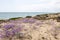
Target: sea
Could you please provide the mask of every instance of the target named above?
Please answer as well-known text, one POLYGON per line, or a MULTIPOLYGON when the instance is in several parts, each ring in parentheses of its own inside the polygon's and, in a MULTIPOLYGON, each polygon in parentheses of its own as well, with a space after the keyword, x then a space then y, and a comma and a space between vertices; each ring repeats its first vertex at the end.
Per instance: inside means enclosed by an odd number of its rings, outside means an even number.
POLYGON ((7 19, 11 18, 20 17, 32 16, 43 14, 49 14, 46 12, 0 12, 0 19, 7 19))

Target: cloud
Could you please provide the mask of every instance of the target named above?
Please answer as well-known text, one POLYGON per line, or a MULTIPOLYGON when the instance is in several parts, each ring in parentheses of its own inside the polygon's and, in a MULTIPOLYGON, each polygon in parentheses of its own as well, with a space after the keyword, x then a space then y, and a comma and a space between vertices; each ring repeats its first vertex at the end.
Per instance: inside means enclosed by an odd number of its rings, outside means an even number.
MULTIPOLYGON (((14 0, 13 3, 10 4, 10 2, 8 2, 9 4, 8 6, 6 2, 5 1, 6 6, 1 7, 3 6, 1 4, 0 10, 4 11, 2 10, 9 11, 22 12, 59 12, 60 10, 60 5, 59 7, 60 3, 60 0, 14 0)), ((11 0, 11 1, 12 1, 13 0, 11 0)))
POLYGON ((59 7, 60 3, 59 4, 60 1, 56 0, 52 0, 46 1, 48 0, 43 1, 45 0, 40 0, 41 3, 37 4, 32 3, 34 4, 30 4, 18 5, 20 4, 16 5, 16 11, 28 11, 35 12, 33 11, 37 12, 36 11, 42 12, 40 11, 45 12, 54 12, 58 10, 60 11, 59 8, 60 10, 60 5, 59 7))

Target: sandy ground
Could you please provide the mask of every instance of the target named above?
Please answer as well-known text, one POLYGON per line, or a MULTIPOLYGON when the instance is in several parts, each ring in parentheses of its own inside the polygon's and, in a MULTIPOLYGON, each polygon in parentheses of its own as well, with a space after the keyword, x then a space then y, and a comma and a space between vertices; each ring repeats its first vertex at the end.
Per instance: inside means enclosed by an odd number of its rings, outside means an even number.
MULTIPOLYGON (((18 27, 22 25, 21 30, 17 31, 19 32, 13 36, 9 35, 11 36, 7 37, 6 36, 1 38, 1 34, 4 35, 6 35, 4 30, 6 29, 2 26, 9 24, 12 24, 9 22, 5 23, 1 23, 0 26, 1 26, 0 31, 0 40, 60 40, 60 22, 58 22, 55 20, 49 19, 51 20, 47 20, 41 21, 43 20, 37 20, 33 23, 29 23, 19 22, 15 22, 14 25, 15 25, 14 29, 15 29, 20 28, 18 27), (18 36, 18 34, 19 34, 19 35, 18 36)), ((13 29, 9 29, 9 31, 12 31, 13 29)), ((12 21, 12 23, 13 23, 13 22, 12 21)))

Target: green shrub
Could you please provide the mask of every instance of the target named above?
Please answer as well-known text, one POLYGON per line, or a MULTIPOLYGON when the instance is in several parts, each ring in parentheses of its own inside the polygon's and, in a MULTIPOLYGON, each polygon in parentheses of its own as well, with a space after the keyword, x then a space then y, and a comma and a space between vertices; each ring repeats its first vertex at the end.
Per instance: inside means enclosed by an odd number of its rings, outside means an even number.
POLYGON ((15 20, 23 17, 17 17, 15 18, 11 18, 8 20, 15 20))
POLYGON ((26 16, 26 18, 32 18, 32 16, 26 16))

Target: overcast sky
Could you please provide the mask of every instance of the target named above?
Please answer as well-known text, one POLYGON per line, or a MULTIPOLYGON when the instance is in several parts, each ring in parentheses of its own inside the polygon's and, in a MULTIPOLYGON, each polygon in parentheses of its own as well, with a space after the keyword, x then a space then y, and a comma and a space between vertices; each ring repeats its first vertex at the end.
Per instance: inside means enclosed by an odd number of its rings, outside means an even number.
POLYGON ((60 0, 0 0, 0 12, 60 12, 60 0))

